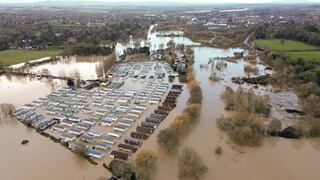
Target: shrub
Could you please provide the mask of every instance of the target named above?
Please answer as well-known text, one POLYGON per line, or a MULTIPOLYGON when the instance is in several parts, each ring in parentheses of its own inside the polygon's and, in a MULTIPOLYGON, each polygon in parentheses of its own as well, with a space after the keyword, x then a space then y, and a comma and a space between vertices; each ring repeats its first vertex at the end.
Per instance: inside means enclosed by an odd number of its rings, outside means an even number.
POLYGON ((237 128, 233 129, 235 130, 229 131, 229 135, 232 141, 237 144, 241 146, 260 146, 262 141, 263 136, 256 131, 252 129, 249 127, 241 127, 237 128))
POLYGON ((208 168, 207 167, 196 152, 191 148, 189 147, 185 147, 187 148, 184 148, 180 156, 179 157, 178 163, 179 167, 179 175, 181 178, 200 179, 206 172, 208 168))
POLYGON ((271 111, 270 99, 266 96, 253 96, 255 97, 254 100, 254 112, 258 114, 261 114, 267 117, 268 117, 271 111))
POLYGON ((248 76, 252 74, 257 75, 259 74, 259 69, 258 68, 251 65, 245 65, 244 67, 244 71, 247 75, 248 76))
POLYGON ((190 81, 189 83, 188 81, 189 93, 190 91, 190 96, 188 100, 188 103, 191 104, 200 104, 202 103, 202 99, 203 99, 201 87, 198 85, 197 81, 190 81))
POLYGON ((132 165, 127 163, 125 163, 121 161, 116 160, 112 160, 109 165, 109 168, 113 175, 117 177, 121 177, 122 179, 127 180, 136 179, 135 177, 135 173, 132 165))
POLYGON ((277 132, 281 130, 281 121, 277 119, 274 119, 269 123, 268 128, 268 133, 271 134, 277 132))
POLYGON ((320 117, 320 97, 312 94, 313 95, 311 95, 305 99, 303 100, 302 105, 304 111, 312 116, 316 117, 320 117))
POLYGON ((137 179, 142 180, 147 180, 151 179, 152 172, 155 168, 157 160, 157 158, 154 152, 149 150, 144 150, 140 151, 135 160, 135 172, 137 179))
POLYGON ((191 120, 188 114, 187 113, 183 113, 179 115, 178 115, 170 126, 170 128, 174 130, 178 135, 181 135, 186 132, 189 127, 189 126, 191 122, 191 120))
POLYGON ((183 112, 188 114, 188 115, 192 121, 196 121, 194 120, 197 119, 200 115, 201 109, 201 105, 199 104, 191 104, 189 105, 185 108, 183 112))
POLYGON ((218 146, 217 146, 215 150, 215 154, 221 155, 222 153, 222 147, 218 146))
POLYGON ((311 126, 310 122, 309 122, 305 120, 299 120, 295 123, 294 127, 297 131, 300 137, 301 136, 309 136, 309 133, 308 135, 310 128, 311 130, 311 126))
POLYGON ((5 118, 9 117, 10 118, 14 117, 13 112, 14 114, 15 108, 15 106, 11 104, 9 104, 3 103, 5 104, 1 104, 0 107, 0 117, 4 117, 5 118))
POLYGON ((221 97, 223 100, 225 104, 225 108, 226 110, 230 110, 246 112, 261 114, 267 117, 270 114, 271 110, 270 100, 268 96, 263 96, 255 95, 253 91, 252 90, 246 91, 243 88, 239 87, 236 92, 229 87, 227 87, 225 91, 222 93, 221 97))
POLYGON ((137 155, 136 160, 135 158, 135 163, 137 167, 144 168, 146 170, 153 170, 155 167, 157 160, 156 153, 150 150, 141 150, 137 155))
POLYGON ((157 136, 157 141, 161 148, 163 148, 167 153, 172 154, 176 152, 176 147, 178 143, 178 136, 177 132, 173 129, 172 128, 169 128, 161 130, 157 136))
POLYGON ((317 94, 319 91, 319 86, 318 88, 317 84, 310 82, 311 83, 302 84, 297 87, 297 96, 298 94, 299 98, 304 99, 308 97, 312 94, 317 94))
POLYGON ((265 129, 263 124, 259 119, 252 115, 248 113, 242 112, 238 112, 231 117, 233 118, 229 118, 221 117, 217 119, 217 123, 219 128, 227 132, 228 135, 231 141, 241 146, 260 146, 265 132, 265 129))

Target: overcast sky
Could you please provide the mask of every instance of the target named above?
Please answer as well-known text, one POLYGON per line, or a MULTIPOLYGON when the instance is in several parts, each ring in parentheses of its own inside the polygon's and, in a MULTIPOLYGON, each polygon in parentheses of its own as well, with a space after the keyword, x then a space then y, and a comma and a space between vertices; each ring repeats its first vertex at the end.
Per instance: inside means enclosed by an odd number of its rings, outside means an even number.
MULTIPOLYGON (((188 2, 189 3, 226 3, 230 2, 241 3, 258 3, 277 2, 287 2, 291 3, 296 2, 307 2, 305 1, 312 2, 320 2, 320 0, 94 0, 92 1, 109 2, 150 2, 154 1, 158 2, 160 1, 161 2, 165 1, 172 2, 172 1, 184 3, 188 2)), ((29 3, 41 1, 46 1, 44 0, 0 0, 0 3, 29 3)), ((66 0, 69 1, 77 1, 75 0, 66 0)), ((86 1, 91 1, 89 0, 83 0, 86 1)))

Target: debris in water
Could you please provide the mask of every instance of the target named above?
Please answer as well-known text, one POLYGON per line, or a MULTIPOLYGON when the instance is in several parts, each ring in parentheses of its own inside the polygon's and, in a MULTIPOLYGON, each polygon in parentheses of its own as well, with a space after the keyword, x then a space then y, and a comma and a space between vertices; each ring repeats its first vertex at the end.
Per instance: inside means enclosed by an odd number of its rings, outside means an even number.
POLYGON ((30 141, 26 140, 22 140, 21 144, 24 145, 28 143, 30 141))

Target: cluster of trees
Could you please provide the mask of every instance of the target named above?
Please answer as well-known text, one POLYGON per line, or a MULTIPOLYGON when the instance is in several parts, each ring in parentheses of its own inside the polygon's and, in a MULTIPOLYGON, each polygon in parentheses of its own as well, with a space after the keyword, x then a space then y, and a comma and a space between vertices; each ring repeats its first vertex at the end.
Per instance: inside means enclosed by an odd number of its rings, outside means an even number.
POLYGON ((217 119, 218 127, 227 132, 230 139, 236 144, 243 146, 257 146, 261 145, 263 138, 266 133, 266 128, 262 122, 261 118, 257 115, 269 116, 271 110, 270 101, 267 96, 263 96, 255 95, 252 90, 246 91, 242 88, 240 86, 236 92, 229 87, 228 86, 221 96, 225 104, 225 109, 236 111, 231 117, 221 117, 217 119))
POLYGON ((139 54, 143 54, 150 55, 149 47, 148 47, 144 46, 146 47, 132 48, 127 48, 126 53, 129 55, 139 54))
POLYGON ((265 62, 273 68, 275 72, 272 77, 272 81, 271 81, 274 85, 281 86, 286 86, 293 87, 296 91, 300 99, 302 105, 305 112, 312 116, 320 117, 315 110, 320 103, 320 67, 319 61, 314 61, 301 59, 294 60, 290 58, 280 54, 273 52, 268 52, 263 58, 264 62, 265 62), (295 85, 299 84, 299 86, 295 85))
POLYGON ((217 121, 218 127, 224 131, 226 131, 231 141, 241 146, 259 146, 263 143, 262 142, 265 132, 265 128, 261 120, 256 117, 253 115, 247 112, 237 112, 231 117, 221 117, 217 119, 217 121))
POLYGON ((188 71, 188 87, 190 94, 190 96, 188 100, 188 104, 187 106, 181 114, 177 116, 169 128, 161 130, 158 135, 157 138, 158 143, 167 153, 172 154, 176 153, 177 147, 179 142, 179 138, 180 138, 185 134, 187 133, 193 123, 198 120, 199 116, 200 116, 202 100, 202 92, 201 88, 195 78, 195 77, 191 67, 188 71))
POLYGON ((74 46, 70 46, 66 48, 65 53, 65 54, 80 55, 84 56, 93 55, 109 55, 113 52, 113 48, 110 47, 100 46, 92 44, 85 44, 84 43, 74 46))
POLYGON ((208 168, 207 167, 199 156, 193 149, 189 147, 185 147, 182 151, 178 158, 179 172, 179 176, 180 178, 193 179, 200 179, 206 172, 208 168))
POLYGON ((154 171, 156 167, 157 159, 156 153, 150 150, 147 150, 143 149, 138 153, 136 157, 132 162, 128 163, 123 163, 125 162, 115 160, 111 161, 111 162, 107 168, 111 171, 113 175, 120 178, 124 180, 151 180, 152 174, 154 171))
POLYGON ((289 39, 298 41, 319 46, 320 44, 320 33, 316 26, 311 24, 302 25, 293 23, 287 26, 283 26, 279 27, 273 36, 274 38, 285 39, 289 39))
POLYGON ((231 87, 227 87, 226 89, 221 96, 225 104, 225 108, 226 110, 239 111, 253 113, 260 114, 265 116, 268 117, 270 113, 271 109, 270 100, 268 96, 265 96, 257 95, 251 90, 247 91, 240 87, 235 92, 231 87))
POLYGON ((316 26, 318 25, 306 23, 306 24, 295 23, 291 21, 286 24, 277 25, 267 24, 263 24, 256 27, 254 35, 257 39, 275 38, 282 39, 289 39, 315 45, 320 46, 320 28, 316 26))
POLYGON ((126 16, 111 14, 98 14, 87 13, 83 11, 70 13, 71 12, 61 11, 58 17, 54 11, 43 12, 31 11, 27 13, 30 13, 26 19, 24 12, 19 12, 18 9, 14 16, 7 15, 0 22, 1 23, 0 30, 0 50, 4 50, 9 48, 9 46, 18 47, 22 48, 28 46, 35 48, 45 48, 48 46, 61 46, 66 44, 85 43, 91 43, 96 45, 119 41, 128 41, 131 35, 136 38, 140 37, 143 38, 146 36, 149 26, 150 21, 147 17, 139 16, 126 16), (69 22, 67 23, 61 22, 61 19, 69 22), (20 21, 17 23, 13 22, 15 21, 20 21), (41 17, 40 19, 36 17, 41 17))

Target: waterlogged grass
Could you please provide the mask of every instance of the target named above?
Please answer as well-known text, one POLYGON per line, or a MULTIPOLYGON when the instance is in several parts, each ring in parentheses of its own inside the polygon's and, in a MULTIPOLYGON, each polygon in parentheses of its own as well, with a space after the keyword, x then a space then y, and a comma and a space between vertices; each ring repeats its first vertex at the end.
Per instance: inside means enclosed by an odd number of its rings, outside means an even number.
POLYGON ((46 57, 52 57, 56 56, 61 55, 63 50, 61 49, 50 49, 46 50, 10 50, 0 51, 0 64, 1 62, 4 66, 8 66, 21 63, 46 57))
POLYGON ((273 39, 270 39, 266 40, 255 40, 256 46, 266 48, 272 50, 285 51, 289 51, 300 50, 298 51, 307 50, 316 50, 320 49, 320 47, 319 47, 296 41, 289 40, 273 39))

